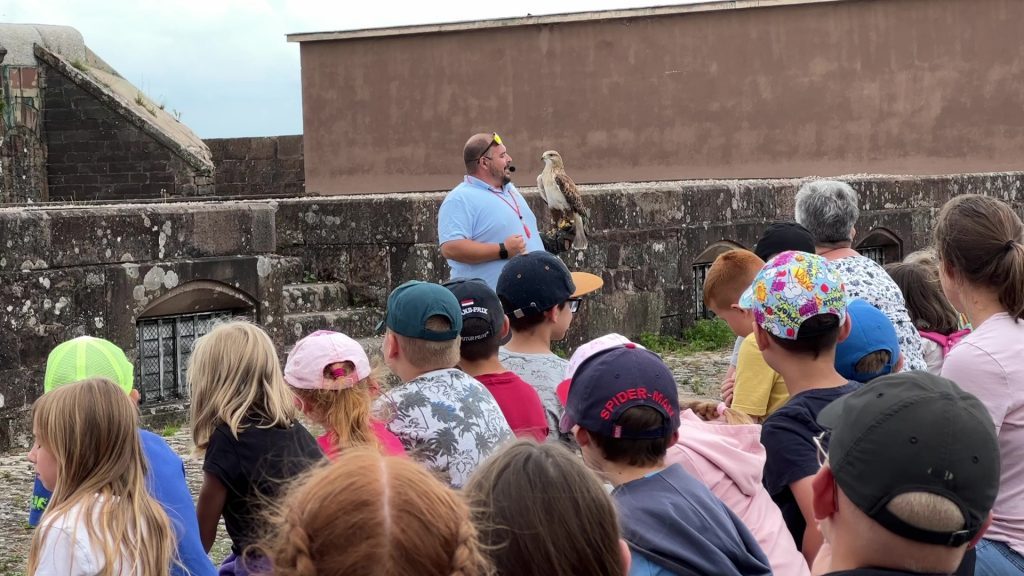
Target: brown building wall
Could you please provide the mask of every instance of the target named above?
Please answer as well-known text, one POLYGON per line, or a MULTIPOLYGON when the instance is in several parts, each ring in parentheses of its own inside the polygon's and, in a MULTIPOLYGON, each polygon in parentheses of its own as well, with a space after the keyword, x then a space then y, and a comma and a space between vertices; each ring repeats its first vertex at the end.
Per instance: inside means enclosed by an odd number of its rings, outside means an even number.
POLYGON ((858 173, 928 174, 1019 169, 1024 148, 1024 45, 1019 40, 1019 24, 1024 21, 1024 2, 1017 0, 851 0, 743 9, 722 9, 680 14, 484 28, 440 33, 301 42, 307 191, 324 194, 447 189, 459 181, 462 145, 472 132, 498 130, 519 167, 518 182, 530 185, 541 168, 540 153, 551 148, 561 151, 571 174, 582 183, 707 178, 785 177, 858 173))

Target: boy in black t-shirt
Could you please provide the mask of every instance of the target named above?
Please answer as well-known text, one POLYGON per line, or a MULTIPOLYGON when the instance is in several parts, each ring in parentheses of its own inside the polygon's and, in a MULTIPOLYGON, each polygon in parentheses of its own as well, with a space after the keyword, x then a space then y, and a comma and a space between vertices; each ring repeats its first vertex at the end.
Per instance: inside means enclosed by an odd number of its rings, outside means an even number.
POLYGON ((832 269, 825 258, 813 254, 789 251, 779 254, 767 263, 740 299, 740 306, 753 311, 755 322, 755 338, 766 362, 784 378, 790 397, 788 401, 763 422, 761 438, 767 454, 764 473, 764 485, 782 511, 786 524, 810 565, 823 541, 815 523, 812 506, 812 479, 819 467, 814 439, 822 430, 816 421, 818 413, 832 401, 860 387, 859 383, 849 381, 837 372, 834 365, 836 345, 850 333, 844 285, 837 271, 832 269))

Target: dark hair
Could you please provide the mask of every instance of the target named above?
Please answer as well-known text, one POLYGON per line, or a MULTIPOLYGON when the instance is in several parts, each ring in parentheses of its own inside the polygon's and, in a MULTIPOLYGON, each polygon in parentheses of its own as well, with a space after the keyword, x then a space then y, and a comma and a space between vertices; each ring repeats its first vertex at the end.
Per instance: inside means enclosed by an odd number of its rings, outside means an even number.
POLYGON ((942 266, 948 265, 971 284, 996 291, 1000 305, 1014 319, 1024 319, 1024 224, 1010 206, 1000 200, 986 196, 970 194, 956 197, 947 202, 940 211, 935 229, 935 242, 942 266))
POLYGON ((915 327, 919 329, 948 335, 958 330, 959 326, 958 315, 942 292, 937 270, 930 266, 918 263, 893 263, 884 267, 902 292, 908 313, 915 327))
MULTIPOLYGON (((668 448, 672 444, 674 431, 667 433, 665 437, 652 439, 631 439, 606 437, 587 429, 589 435, 600 450, 605 460, 636 467, 656 465, 663 461, 668 448)), ((664 427, 664 416, 659 412, 650 406, 636 406, 623 412, 615 423, 625 431, 645 431, 664 427)))
POLYGON ((499 576, 573 576, 582 574, 600 576, 625 576, 622 554, 619 544, 619 527, 614 504, 597 478, 586 468, 578 457, 557 443, 539 444, 529 440, 519 440, 506 446, 478 467, 465 485, 463 492, 471 507, 481 542, 488 553, 499 576))
POLYGON ((816 359, 823 353, 836 347, 841 326, 838 317, 833 314, 818 314, 803 321, 799 327, 797 339, 793 340, 781 338, 769 333, 770 338, 782 348, 791 353, 804 356, 810 356, 816 359))
MULTIPOLYGON (((510 329, 514 332, 522 332, 529 331, 542 324, 545 318, 544 313, 535 313, 519 318, 509 315, 510 329)), ((504 310, 513 310, 517 308, 503 297, 498 296, 504 310)), ((565 308, 567 302, 563 302, 555 306, 560 310, 565 308)), ((547 309, 550 310, 555 307, 547 309)))
POLYGON ((482 334, 489 331, 491 332, 487 337, 475 340, 460 339, 460 355, 463 360, 470 361, 481 361, 497 355, 500 345, 499 335, 493 331, 489 320, 475 317, 463 319, 463 333, 474 334, 482 334))

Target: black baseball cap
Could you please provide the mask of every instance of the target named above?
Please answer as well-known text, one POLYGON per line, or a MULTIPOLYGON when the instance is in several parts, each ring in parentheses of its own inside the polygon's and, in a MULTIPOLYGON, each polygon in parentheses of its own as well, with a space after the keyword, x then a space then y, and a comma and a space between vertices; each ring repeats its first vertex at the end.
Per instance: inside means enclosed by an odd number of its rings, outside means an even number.
POLYGON ((813 236, 805 227, 798 223, 789 221, 780 221, 768 225, 754 246, 753 252, 762 260, 767 261, 777 254, 787 251, 797 251, 815 254, 815 244, 813 236))
POLYGON ((563 415, 559 426, 561 433, 568 433, 575 425, 605 437, 629 439, 648 439, 663 438, 680 427, 678 390, 671 372, 658 355, 636 344, 630 342, 602 350, 589 357, 578 366, 570 382, 563 415), (617 422, 624 411, 637 406, 648 406, 660 412, 663 417, 662 427, 646 430, 624 430, 617 422))
POLYGON ((460 334, 462 326, 462 316, 458 301, 452 292, 438 284, 412 280, 407 282, 394 289, 388 298, 386 315, 378 330, 385 326, 394 332, 407 337, 432 341, 447 341, 456 339, 460 334), (426 320, 435 315, 448 319, 452 328, 445 331, 436 331, 426 328, 426 320))
POLYGON ((834 401, 821 411, 817 420, 820 425, 831 430, 828 452, 829 466, 842 492, 865 514, 893 533, 918 542, 958 547, 972 540, 982 528, 995 502, 1000 480, 1000 456, 994 423, 983 403, 950 380, 920 370, 879 377, 855 391, 834 401), (960 509, 965 520, 963 529, 952 532, 926 530, 908 523, 888 510, 887 505, 899 495, 914 492, 927 492, 946 498, 960 509))
POLYGON ((593 274, 582 272, 570 272, 564 263, 557 257, 543 250, 539 250, 515 256, 506 263, 499 277, 496 288, 497 293, 507 305, 505 312, 509 317, 520 318, 544 312, 564 302, 570 298, 581 296, 599 289, 603 284, 603 279, 593 274))
POLYGON ((463 342, 470 342, 486 339, 493 335, 501 336, 501 332, 505 322, 505 315, 497 294, 482 279, 455 278, 443 284, 455 295, 460 304, 463 322, 463 327, 460 334, 463 342), (476 329, 465 321, 474 318, 486 320, 486 329, 480 330, 478 324, 476 329))

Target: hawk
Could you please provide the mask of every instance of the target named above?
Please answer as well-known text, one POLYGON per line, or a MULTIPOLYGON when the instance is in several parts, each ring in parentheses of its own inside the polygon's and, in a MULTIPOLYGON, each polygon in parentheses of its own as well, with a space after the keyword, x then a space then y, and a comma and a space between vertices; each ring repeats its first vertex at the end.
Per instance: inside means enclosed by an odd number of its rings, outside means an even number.
POLYGON ((537 185, 559 228, 567 228, 570 224, 569 219, 565 217, 567 213, 571 213, 571 224, 574 229, 575 235, 571 247, 576 250, 585 250, 588 245, 584 227, 585 223, 589 224, 589 214, 575 183, 565 172, 562 158, 557 151, 550 150, 543 153, 542 158, 545 164, 545 168, 537 178, 537 185))

